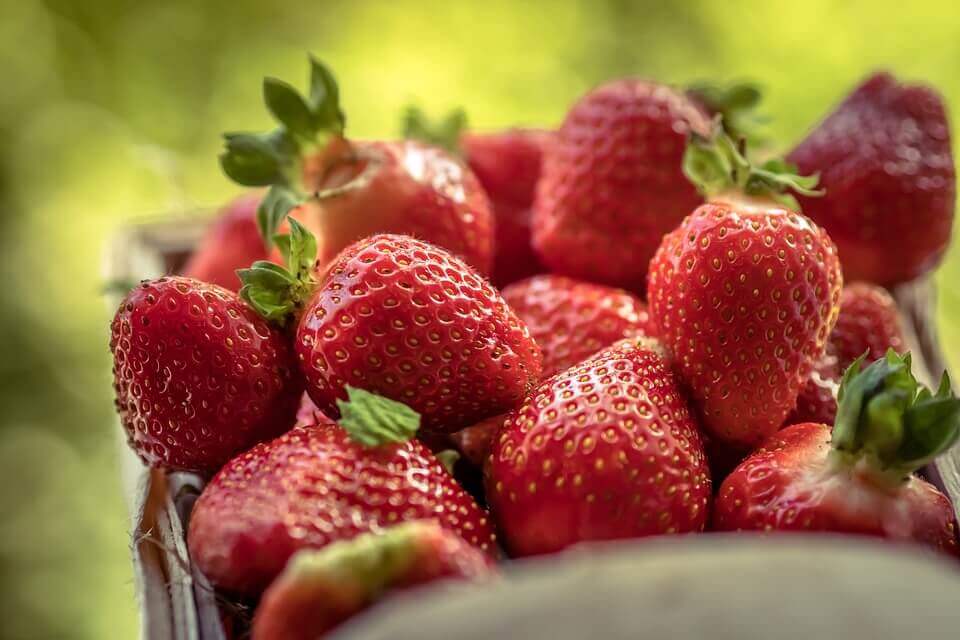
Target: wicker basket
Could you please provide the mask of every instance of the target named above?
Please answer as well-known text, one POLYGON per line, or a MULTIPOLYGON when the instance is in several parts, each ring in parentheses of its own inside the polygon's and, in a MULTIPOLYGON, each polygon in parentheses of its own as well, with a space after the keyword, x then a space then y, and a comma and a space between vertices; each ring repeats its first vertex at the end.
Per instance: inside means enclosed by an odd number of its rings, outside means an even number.
MULTIPOLYGON (((145 468, 127 447, 122 446, 123 486, 134 524, 132 547, 136 586, 141 612, 141 637, 147 640, 226 640, 216 596, 204 578, 191 565, 185 542, 185 526, 191 509, 204 484, 198 476, 182 473, 167 474, 145 468)), ((129 228, 117 236, 106 255, 105 274, 108 281, 129 281, 177 271, 206 228, 202 216, 186 219, 146 222, 129 228)), ((900 286, 893 293, 900 306, 917 377, 931 386, 947 365, 939 346, 934 318, 935 288, 930 280, 900 286)), ((949 495, 960 516, 960 449, 959 445, 925 471, 925 475, 949 495)), ((584 561, 572 553, 570 558, 550 561, 552 566, 513 570, 535 574, 553 570, 562 581, 576 575, 584 561)), ((581 575, 585 588, 599 578, 581 575)), ((690 549, 704 547, 703 542, 687 541, 690 549)), ((739 548, 740 540, 728 540, 724 544, 739 548)), ((371 629, 385 629, 375 621, 369 625, 371 629)), ((628 560, 638 555, 636 551, 626 551, 628 560)), ((111 314, 120 300, 111 299, 111 314)), ((818 550, 821 543, 815 541, 810 548, 818 550)))

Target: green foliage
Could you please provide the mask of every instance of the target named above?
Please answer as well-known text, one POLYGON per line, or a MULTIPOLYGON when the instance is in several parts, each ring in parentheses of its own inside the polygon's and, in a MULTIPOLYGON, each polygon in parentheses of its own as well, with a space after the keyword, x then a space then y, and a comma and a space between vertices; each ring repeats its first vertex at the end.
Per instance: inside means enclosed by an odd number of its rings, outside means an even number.
POLYGON ((373 393, 355 387, 347 386, 348 401, 338 400, 337 405, 342 415, 338 424, 349 433, 353 440, 367 447, 376 447, 393 443, 402 443, 411 439, 420 427, 420 415, 408 406, 373 393))
POLYGON ((404 110, 402 126, 402 133, 405 138, 420 140, 446 149, 455 153, 460 153, 460 136, 467 128, 467 118, 466 111, 461 108, 454 109, 441 119, 431 120, 418 106, 410 105, 404 110))
POLYGON ((295 219, 289 218, 290 233, 272 236, 284 259, 286 267, 267 261, 257 261, 250 268, 237 270, 237 274, 242 283, 239 295, 258 313, 266 319, 282 325, 298 310, 311 294, 316 283, 313 274, 317 257, 317 239, 295 219))

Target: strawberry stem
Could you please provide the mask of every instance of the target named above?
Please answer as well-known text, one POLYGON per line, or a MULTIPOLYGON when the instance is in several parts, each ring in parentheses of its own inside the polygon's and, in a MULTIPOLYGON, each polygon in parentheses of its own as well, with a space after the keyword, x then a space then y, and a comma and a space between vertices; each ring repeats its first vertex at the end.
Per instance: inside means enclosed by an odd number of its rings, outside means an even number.
POLYGON ((936 394, 918 382, 911 372, 911 358, 909 353, 902 356, 891 350, 884 357, 862 369, 865 354, 856 360, 844 373, 838 397, 838 411, 833 431, 831 456, 835 465, 848 468, 866 459, 882 479, 889 479, 891 483, 899 483, 949 449, 960 437, 960 400, 952 392, 947 374, 943 374, 936 394))
POLYGON ((801 176, 796 173, 796 168, 781 159, 771 159, 758 166, 752 165, 746 156, 745 149, 739 146, 716 124, 713 133, 709 138, 692 133, 683 158, 683 173, 706 198, 735 189, 751 197, 767 197, 795 210, 800 210, 797 200, 787 192, 791 191, 808 196, 820 196, 825 192, 815 189, 819 176, 801 176))
POLYGON ((367 447, 376 447, 392 443, 402 443, 411 439, 420 427, 420 415, 408 406, 373 393, 347 385, 348 401, 338 400, 337 405, 342 415, 338 424, 347 431, 353 440, 367 447))
MULTIPOLYGON (((290 234, 272 236, 284 258, 285 266, 281 266, 268 261, 257 261, 250 268, 237 270, 237 274, 243 284, 238 295, 264 318, 282 325, 306 302, 316 285, 314 274, 317 257, 317 242, 315 237, 294 218, 289 218, 290 234)), ((265 201, 271 197, 269 193, 265 201)))

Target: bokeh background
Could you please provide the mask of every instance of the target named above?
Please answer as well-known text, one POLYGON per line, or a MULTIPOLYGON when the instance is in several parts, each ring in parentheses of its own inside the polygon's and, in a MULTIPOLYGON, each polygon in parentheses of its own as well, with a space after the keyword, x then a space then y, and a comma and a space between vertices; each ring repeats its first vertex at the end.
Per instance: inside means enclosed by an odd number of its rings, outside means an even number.
MULTIPOLYGON (((810 0, 803 2, 635 2, 486 0, 479 2, 188 0, 3 0, 0 4, 0 332, 0 576, 0 636, 7 638, 129 638, 137 631, 128 545, 129 522, 119 488, 117 429, 112 410, 107 342, 109 316, 102 293, 101 256, 108 239, 118 228, 142 218, 219 205, 237 191, 221 174, 216 160, 220 131, 268 127, 260 99, 260 77, 269 74, 305 84, 308 50, 328 61, 339 77, 351 135, 396 136, 401 108, 414 100, 435 114, 463 104, 475 128, 558 124, 570 102, 594 84, 616 75, 637 74, 679 84, 699 79, 755 79, 765 87, 774 136, 788 146, 865 74, 878 66, 933 84, 946 95, 955 124, 960 122, 960 19, 953 3, 810 0)), ((960 251, 953 250, 937 276, 942 289, 939 316, 946 349, 952 357, 960 346, 960 251)))

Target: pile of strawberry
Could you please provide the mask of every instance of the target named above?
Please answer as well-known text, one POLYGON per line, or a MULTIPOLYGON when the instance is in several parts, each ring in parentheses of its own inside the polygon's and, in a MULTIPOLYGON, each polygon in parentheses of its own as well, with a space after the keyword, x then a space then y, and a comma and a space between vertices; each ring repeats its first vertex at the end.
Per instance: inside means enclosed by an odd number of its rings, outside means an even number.
POLYGON ((431 128, 412 112, 407 128, 428 142, 348 140, 334 77, 314 59, 308 96, 277 79, 264 81, 264 98, 279 127, 265 134, 228 134, 221 166, 239 184, 262 188, 229 205, 181 274, 143 282, 126 296, 112 324, 116 403, 131 446, 148 465, 210 478, 192 513, 188 539, 191 559, 221 593, 256 604, 253 638, 317 638, 394 590, 441 578, 490 579, 502 558, 554 553, 579 543, 709 531, 839 532, 921 544, 960 558, 953 506, 917 472, 953 445, 960 434, 960 405, 945 375, 935 392, 915 381, 896 305, 884 288, 926 275, 942 258, 952 225, 956 181, 943 102, 931 88, 902 85, 886 73, 868 78, 784 159, 751 164, 746 155, 757 92, 745 86, 684 91, 632 78, 609 82, 579 99, 558 130, 462 134, 460 115, 431 128))

